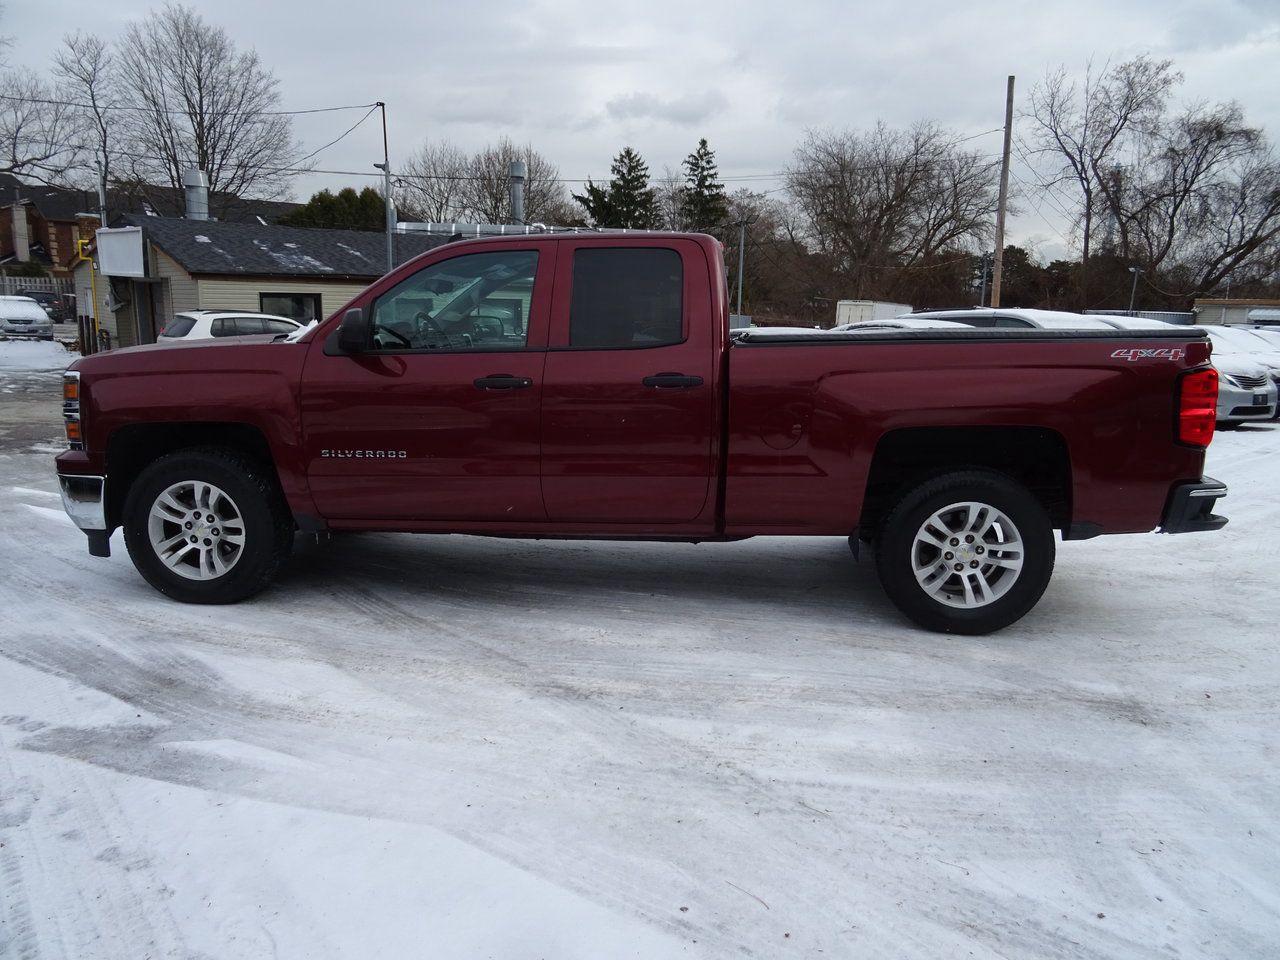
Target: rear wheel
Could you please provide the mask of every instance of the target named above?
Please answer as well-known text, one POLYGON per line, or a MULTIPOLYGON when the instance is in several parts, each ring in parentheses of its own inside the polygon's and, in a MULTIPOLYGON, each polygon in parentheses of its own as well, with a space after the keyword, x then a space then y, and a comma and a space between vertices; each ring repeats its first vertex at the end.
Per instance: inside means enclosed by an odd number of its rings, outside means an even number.
POLYGON ((149 465, 133 483, 125 500, 123 522, 126 545, 136 568, 153 587, 173 599, 194 603, 232 603, 264 590, 290 551, 293 523, 273 477, 262 466, 228 449, 200 448, 170 454, 149 465))
POLYGON ((1042 596, 1052 573, 1055 551, 1053 532, 1046 510, 1025 487, 994 471, 972 470, 935 477, 907 492, 889 512, 879 532, 876 563, 885 592, 905 615, 927 629, 948 633, 983 634, 1005 627, 1024 616, 1042 596))

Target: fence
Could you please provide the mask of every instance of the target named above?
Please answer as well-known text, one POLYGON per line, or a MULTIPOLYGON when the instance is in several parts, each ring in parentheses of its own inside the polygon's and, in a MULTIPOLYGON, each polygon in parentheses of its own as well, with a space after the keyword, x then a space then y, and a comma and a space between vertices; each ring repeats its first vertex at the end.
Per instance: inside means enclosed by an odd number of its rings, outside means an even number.
POLYGON ((15 295, 21 292, 45 292, 60 295, 67 295, 75 293, 74 281, 69 278, 49 278, 0 275, 0 295, 15 295))

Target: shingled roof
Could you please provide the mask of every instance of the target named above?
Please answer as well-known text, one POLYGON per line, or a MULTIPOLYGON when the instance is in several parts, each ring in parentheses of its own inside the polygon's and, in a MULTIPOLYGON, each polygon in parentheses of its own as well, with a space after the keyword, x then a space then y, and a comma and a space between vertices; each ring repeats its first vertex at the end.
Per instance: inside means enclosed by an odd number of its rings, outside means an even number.
MULTIPOLYGON (((143 228, 145 236, 192 275, 309 277, 313 278, 373 280, 386 272, 386 241, 384 233, 343 230, 300 228, 271 225, 125 215, 120 221, 143 228)), ((396 263, 404 262, 447 241, 446 237, 403 234, 395 236, 396 263)))

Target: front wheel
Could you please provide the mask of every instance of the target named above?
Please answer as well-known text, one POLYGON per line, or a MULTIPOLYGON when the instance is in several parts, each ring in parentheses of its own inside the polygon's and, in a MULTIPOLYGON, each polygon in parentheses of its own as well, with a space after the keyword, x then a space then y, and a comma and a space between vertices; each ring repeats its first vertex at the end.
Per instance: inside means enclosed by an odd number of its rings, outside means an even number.
POLYGON ((273 476, 260 465, 229 449, 201 448, 176 452, 158 459, 143 470, 128 491, 123 510, 124 537, 131 560, 148 583, 167 596, 183 602, 214 604, 238 602, 266 588, 288 554, 292 540, 293 524, 273 476))
POLYGON ((923 483, 906 493, 890 511, 881 528, 877 548, 877 569, 887 595, 906 616, 927 629, 949 633, 984 634, 1006 627, 1021 618, 1038 602, 1051 577, 1055 555, 1053 529, 1045 509, 1027 489, 1006 476, 993 471, 975 470, 946 474, 923 483))

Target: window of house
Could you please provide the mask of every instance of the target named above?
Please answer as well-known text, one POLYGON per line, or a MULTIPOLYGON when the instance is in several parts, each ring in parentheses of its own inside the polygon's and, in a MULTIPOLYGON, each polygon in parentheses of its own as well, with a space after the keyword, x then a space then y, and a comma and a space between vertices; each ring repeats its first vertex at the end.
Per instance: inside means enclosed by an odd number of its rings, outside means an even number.
POLYGON ((576 250, 574 257, 572 298, 570 313, 570 347, 609 349, 645 348, 677 343, 683 341, 683 271, 679 252, 668 248, 619 247, 576 250))
POLYGON ((317 293, 267 293, 259 294, 261 312, 295 320, 303 324, 322 318, 321 294, 317 293))
POLYGON ((424 267, 375 300, 372 312, 373 348, 384 350, 441 350, 445 351, 520 350, 526 346, 528 317, 539 258, 536 251, 514 250, 462 255, 424 267))

